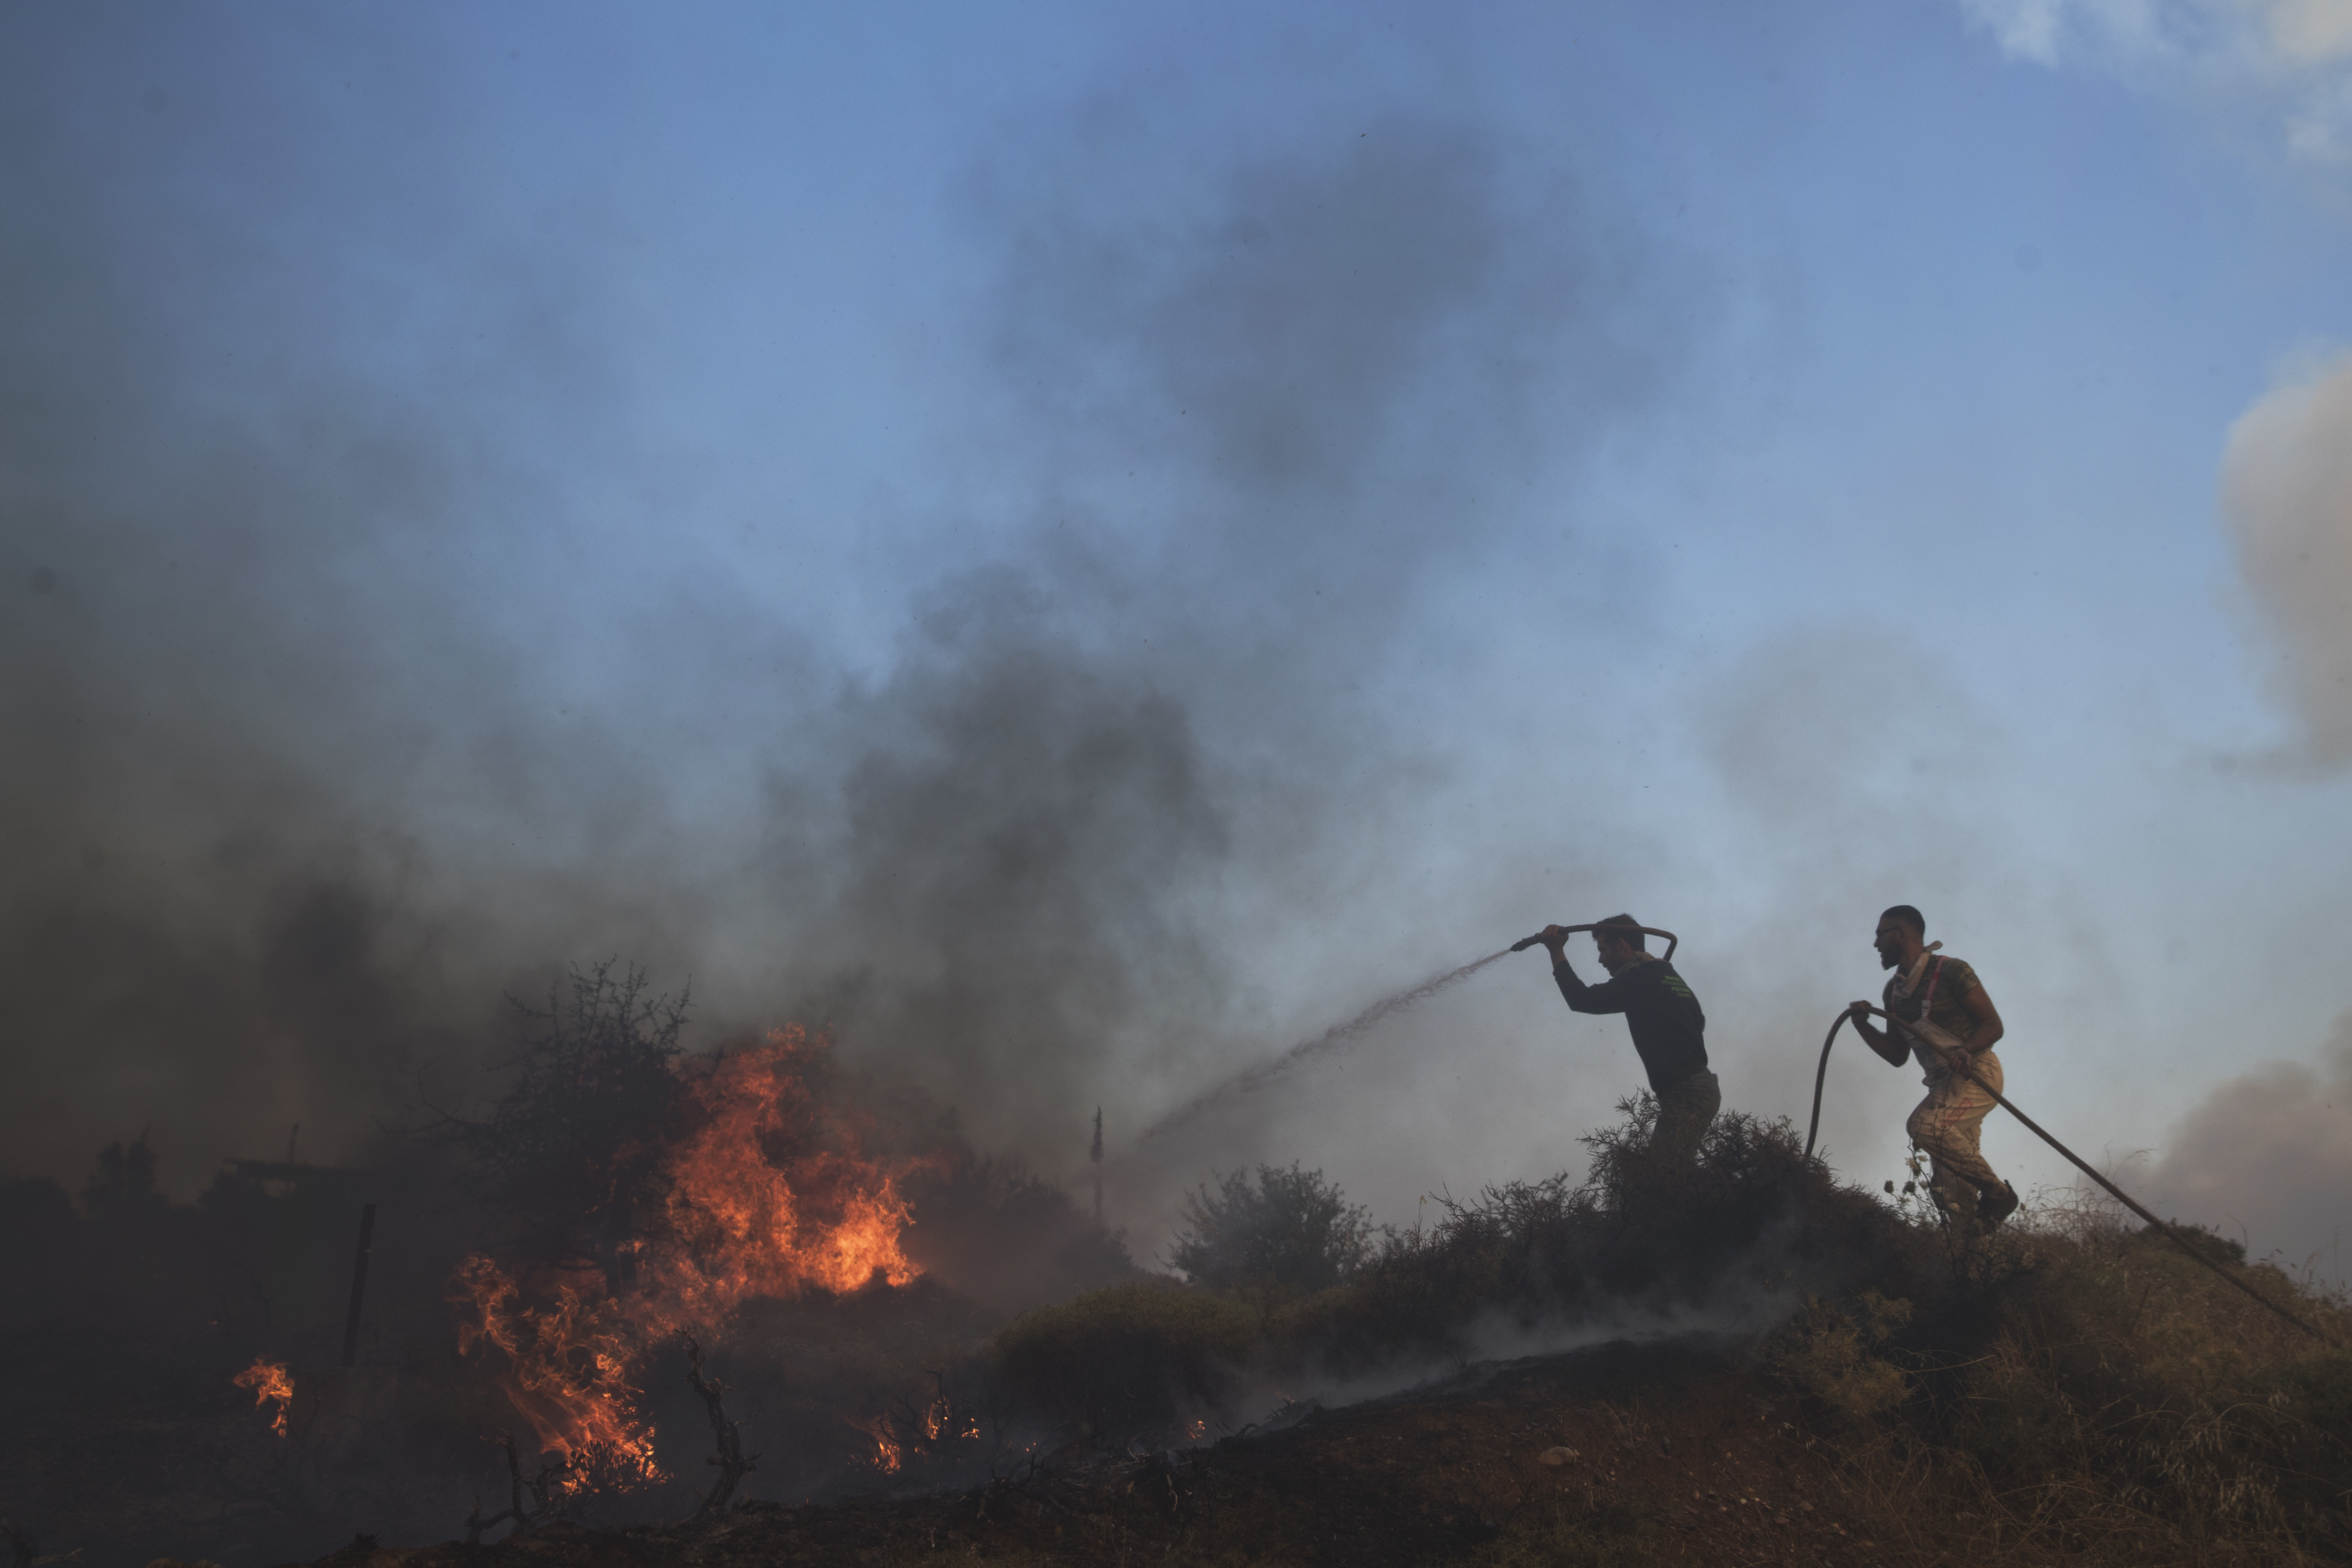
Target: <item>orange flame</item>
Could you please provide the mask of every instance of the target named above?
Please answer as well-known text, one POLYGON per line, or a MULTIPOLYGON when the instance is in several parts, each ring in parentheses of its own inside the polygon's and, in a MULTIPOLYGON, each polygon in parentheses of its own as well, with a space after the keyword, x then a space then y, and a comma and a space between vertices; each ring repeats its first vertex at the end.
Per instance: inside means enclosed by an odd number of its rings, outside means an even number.
POLYGON ((476 1254, 460 1264, 457 1279, 474 1315, 458 1325, 461 1354, 486 1342, 505 1352, 509 1365, 499 1382, 509 1401, 533 1427, 542 1450, 572 1459, 594 1448, 611 1455, 614 1468, 630 1480, 656 1481, 664 1478, 653 1457, 654 1428, 635 1419, 636 1389, 627 1379, 633 1349, 630 1327, 609 1301, 588 1302, 571 1285, 558 1284, 547 1306, 525 1305, 517 1283, 491 1260, 476 1254))
POLYGON ((877 1451, 871 1462, 874 1468, 887 1474, 895 1474, 901 1469, 903 1451, 887 1415, 883 1415, 857 1428, 873 1439, 877 1451))
MULTIPOLYGON (((602 1279, 551 1279, 526 1303, 521 1285, 487 1257, 470 1257, 457 1272, 461 1353, 487 1342, 506 1354, 502 1387, 549 1452, 609 1457, 625 1484, 664 1479, 653 1458, 654 1428, 639 1420, 632 1365, 651 1342, 682 1331, 707 1335, 747 1299, 795 1296, 812 1289, 846 1294, 877 1279, 902 1286, 920 1274, 899 1246, 910 1212, 898 1183, 928 1161, 867 1157, 861 1147, 870 1120, 837 1107, 813 1089, 829 1042, 795 1026, 772 1031, 761 1047, 682 1065, 681 1121, 689 1129, 666 1152, 669 1187, 659 1226, 637 1249, 636 1281, 624 1296, 606 1296, 602 1279)), ((877 1467, 896 1472, 901 1449, 886 1419, 866 1429, 877 1443, 877 1467)))
POLYGON ((281 1437, 289 1433, 289 1410, 295 1389, 289 1364, 258 1355, 251 1365, 233 1378, 233 1385, 255 1391, 257 1408, 275 1400, 278 1405, 272 1418, 272 1431, 281 1437))
POLYGON ((910 1214, 897 1182, 921 1161, 898 1162, 896 1168, 861 1153, 862 1121, 818 1099, 808 1083, 827 1046, 796 1026, 771 1032, 765 1046, 689 1068, 687 1110, 698 1127, 673 1150, 666 1235, 646 1262, 656 1281, 652 1306, 664 1329, 711 1324, 747 1298, 795 1296, 813 1287, 844 1294, 879 1278, 901 1286, 919 1274, 898 1243, 910 1214))

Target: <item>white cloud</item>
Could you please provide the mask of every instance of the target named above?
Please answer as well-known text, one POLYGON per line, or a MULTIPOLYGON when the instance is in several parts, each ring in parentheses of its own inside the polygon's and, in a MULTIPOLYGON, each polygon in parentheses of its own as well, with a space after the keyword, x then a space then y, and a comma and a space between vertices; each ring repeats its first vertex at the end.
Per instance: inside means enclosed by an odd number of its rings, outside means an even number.
POLYGON ((2245 582, 2281 648, 2277 685, 2304 725, 2305 760, 2328 766, 2352 762, 2352 353, 2345 353, 2269 392, 2236 422, 2230 436, 2223 471, 2223 502, 2245 582))
POLYGON ((2352 0, 2275 0, 2262 8, 2273 47, 2283 58, 2300 63, 2315 64, 2341 59, 2352 53, 2352 0))
POLYGON ((2352 165, 2352 0, 1958 0, 1965 13, 2010 55, 2047 67, 2083 64, 2111 70, 2148 87, 2253 110, 2271 121, 2280 141, 2296 156, 2324 163, 2352 165))

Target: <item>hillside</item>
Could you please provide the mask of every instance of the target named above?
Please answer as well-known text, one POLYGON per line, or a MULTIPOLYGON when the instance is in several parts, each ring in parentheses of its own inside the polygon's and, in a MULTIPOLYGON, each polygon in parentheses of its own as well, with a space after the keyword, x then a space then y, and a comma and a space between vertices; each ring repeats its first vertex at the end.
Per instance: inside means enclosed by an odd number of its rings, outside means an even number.
POLYGON ((524 1562, 547 1567, 765 1563, 2261 1563, 2352 1561, 2352 1315, 2340 1299, 2195 1232, 2221 1270, 2317 1325, 2307 1336, 2161 1237, 2095 1210, 2045 1205, 1992 1238, 1953 1237, 1916 1205, 1839 1184, 1780 1127, 1729 1116, 1710 1138, 1698 1171, 1659 1184, 1630 1160, 1640 1121, 1596 1134, 1591 1178, 1488 1190, 1425 1232, 1396 1237, 1339 1287, 1306 1294, 1120 1285, 1024 1315, 941 1380, 987 1400, 988 1418, 903 1428, 904 1468, 823 1504, 751 1500, 700 1523, 596 1530, 559 1519, 498 1544, 400 1548, 363 1542, 323 1561, 345 1568, 524 1562), (1542 1352, 1482 1357, 1479 1347, 1516 1342, 1542 1352))

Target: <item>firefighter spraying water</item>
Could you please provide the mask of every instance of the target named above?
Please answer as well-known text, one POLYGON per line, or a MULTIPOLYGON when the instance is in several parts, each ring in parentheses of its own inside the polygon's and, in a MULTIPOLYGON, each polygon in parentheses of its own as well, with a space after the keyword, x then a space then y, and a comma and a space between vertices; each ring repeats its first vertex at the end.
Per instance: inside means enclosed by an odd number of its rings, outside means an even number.
POLYGON ((1660 1165, 1690 1163, 1722 1103, 1717 1079, 1708 1068, 1704 1040, 1705 1016, 1697 998, 1667 959, 1646 952, 1645 938, 1651 931, 1623 913, 1586 927, 1550 926, 1513 951, 1540 943, 1551 956, 1554 977, 1570 1009, 1587 1015, 1623 1014, 1658 1106, 1648 1153, 1660 1165), (1565 954, 1566 938, 1579 929, 1593 934, 1600 963, 1612 977, 1599 985, 1588 985, 1576 975, 1565 954))
MULTIPOLYGON (((1991 1050, 2006 1028, 1975 969, 1925 941, 1926 920, 1914 906, 1897 904, 1880 916, 1874 940, 1882 964, 1893 972, 1879 1005, 1858 1000, 1839 1013, 1822 1046, 1805 1154, 1815 1152, 1829 1057, 1837 1031, 1849 1024, 1892 1066, 1920 1065, 1929 1092, 1906 1121, 1906 1132, 1931 1163, 1930 1195, 1957 1235, 1969 1238, 1992 1231, 2020 1207, 2016 1190, 1986 1162, 1980 1149, 1981 1124, 1995 1105, 2006 1110, 2132 1212, 2263 1305, 2316 1337, 2319 1331, 2215 1264, 2003 1097, 2003 1066, 1991 1050)), ((1720 1108, 1720 1088, 1706 1055, 1704 1009, 1671 963, 1679 938, 1621 914, 1586 925, 1552 925, 1507 947, 1388 997, 1273 1061, 1226 1080, 1158 1122, 1143 1137, 1153 1140, 1283 1076, 1307 1060, 1353 1043, 1388 1017, 1458 984, 1510 954, 1541 945, 1551 956, 1555 979, 1569 1007, 1582 1014, 1623 1014, 1659 1108, 1647 1151, 1659 1165, 1690 1164, 1720 1108), (1567 937, 1591 931, 1607 982, 1587 985, 1566 958, 1567 937), (1665 939, 1663 956, 1646 952, 1650 936, 1665 939)))

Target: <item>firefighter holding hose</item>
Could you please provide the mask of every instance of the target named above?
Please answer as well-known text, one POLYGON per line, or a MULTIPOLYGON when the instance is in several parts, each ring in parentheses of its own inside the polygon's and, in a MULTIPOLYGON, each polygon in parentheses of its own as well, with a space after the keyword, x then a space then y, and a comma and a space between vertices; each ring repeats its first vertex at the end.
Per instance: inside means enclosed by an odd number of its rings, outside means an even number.
POLYGON ((1855 1029, 1878 1055, 1897 1068, 1915 1058, 1924 1071, 1928 1092, 1906 1122, 1911 1141, 1931 1159, 1930 1197, 1957 1226, 1991 1230, 2019 1208, 2018 1194, 1984 1160, 1979 1146, 1982 1124, 2004 1085, 2001 1065, 1990 1048, 2005 1034, 2002 1020, 1978 976, 1966 962, 1939 953, 1941 943, 1926 943, 1924 917, 1915 906, 1898 905, 1885 910, 1876 928, 1874 945, 1884 967, 1895 972, 1884 989, 1883 1007, 1895 1027, 1882 1032, 1870 1020, 1871 1004, 1857 1000, 1848 1009, 1855 1029))
POLYGON ((1570 1010, 1587 1014, 1625 1014, 1633 1046, 1646 1070, 1658 1108, 1648 1152, 1659 1165, 1688 1166, 1720 1106, 1719 1084, 1708 1067, 1704 1040, 1705 1017, 1697 999, 1669 962, 1646 952, 1643 929, 1631 916, 1621 913, 1591 926, 1600 963, 1612 977, 1599 985, 1587 985, 1575 973, 1564 955, 1568 929, 1550 924, 1538 939, 1549 953, 1557 984, 1570 1010))

